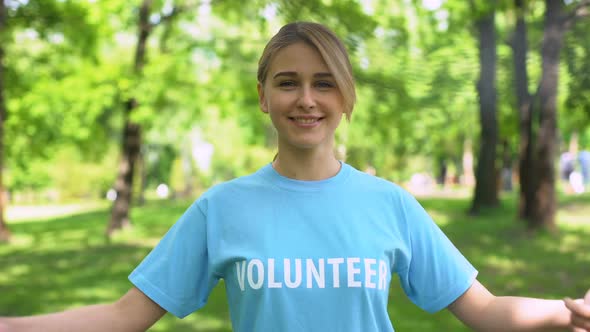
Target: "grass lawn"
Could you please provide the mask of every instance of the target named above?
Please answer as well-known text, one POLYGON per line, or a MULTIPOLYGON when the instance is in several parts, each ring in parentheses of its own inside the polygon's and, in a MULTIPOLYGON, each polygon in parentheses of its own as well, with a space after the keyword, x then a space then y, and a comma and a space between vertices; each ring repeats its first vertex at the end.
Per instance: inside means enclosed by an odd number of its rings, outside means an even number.
MULTIPOLYGON (((100 209, 62 217, 29 219, 9 223, 15 240, 9 245, 0 245, 0 316, 23 315, 45 313, 83 305, 115 300, 130 288, 127 276, 149 251, 189 204, 189 202, 152 202, 144 207, 132 209, 133 228, 118 235, 108 244, 102 236, 109 216, 108 209, 100 209)), ((581 297, 590 284, 590 195, 562 198, 559 213, 559 234, 529 235, 515 219, 514 199, 504 199, 501 207, 480 217, 470 217, 465 214, 469 201, 462 199, 421 199, 422 203, 449 237, 480 272, 479 279, 497 295, 520 295, 550 298, 581 297)), ((445 310, 431 316, 408 302, 395 277, 391 289, 389 312, 397 331, 469 331, 445 310)), ((225 302, 223 283, 214 290, 206 307, 182 320, 169 315, 157 323, 150 331, 231 331, 227 306, 225 302)))

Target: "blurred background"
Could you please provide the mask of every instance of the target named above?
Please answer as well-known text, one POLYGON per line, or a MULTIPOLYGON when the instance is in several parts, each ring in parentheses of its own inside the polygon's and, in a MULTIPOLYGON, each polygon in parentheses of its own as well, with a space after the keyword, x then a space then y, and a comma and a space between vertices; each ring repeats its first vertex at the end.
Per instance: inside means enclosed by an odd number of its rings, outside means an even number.
MULTIPOLYGON (((0 0, 0 243, 0 315, 20 315, 47 312, 118 298, 129 286, 126 276, 192 201, 213 184, 253 172, 271 161, 276 151, 276 135, 267 116, 259 111, 256 87, 257 61, 267 41, 284 23, 301 20, 321 22, 335 31, 344 41, 350 53, 357 85, 358 101, 350 123, 343 122, 337 133, 336 155, 356 168, 400 184, 417 196, 447 234, 476 266, 494 291, 546 297, 579 297, 590 285, 590 220, 590 81, 590 1, 580 0, 468 0, 244 0, 0 0)), ((188 331, 229 331, 223 288, 219 286, 205 310, 181 321, 166 317, 153 330, 188 331)), ((394 290, 391 313, 394 325, 402 330, 458 331, 465 328, 446 314, 425 317, 394 290)))

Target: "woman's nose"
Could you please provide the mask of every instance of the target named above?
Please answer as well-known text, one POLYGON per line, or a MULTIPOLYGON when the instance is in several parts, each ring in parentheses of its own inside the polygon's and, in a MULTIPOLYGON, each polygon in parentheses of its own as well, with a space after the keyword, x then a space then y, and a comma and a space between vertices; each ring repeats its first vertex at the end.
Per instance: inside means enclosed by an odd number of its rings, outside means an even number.
POLYGON ((309 87, 301 87, 300 92, 298 100, 298 106, 302 108, 303 109, 309 109, 313 108, 317 105, 316 104, 312 89, 309 87))

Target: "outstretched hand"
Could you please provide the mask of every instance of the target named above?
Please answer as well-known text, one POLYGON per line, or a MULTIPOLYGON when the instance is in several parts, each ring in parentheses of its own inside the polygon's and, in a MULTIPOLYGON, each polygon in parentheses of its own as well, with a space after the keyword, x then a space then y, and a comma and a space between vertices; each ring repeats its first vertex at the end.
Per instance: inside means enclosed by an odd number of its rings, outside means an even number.
POLYGON ((572 332, 590 332, 590 289, 588 291, 583 299, 573 300, 568 298, 564 299, 565 304, 567 308, 571 311, 572 332))

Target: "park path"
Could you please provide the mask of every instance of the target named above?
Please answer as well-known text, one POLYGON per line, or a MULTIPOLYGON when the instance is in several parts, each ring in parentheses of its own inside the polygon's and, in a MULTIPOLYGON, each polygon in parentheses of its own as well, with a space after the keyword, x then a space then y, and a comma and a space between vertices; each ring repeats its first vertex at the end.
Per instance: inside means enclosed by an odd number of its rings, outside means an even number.
POLYGON ((70 215, 82 212, 90 211, 106 207, 106 203, 100 202, 88 202, 84 203, 63 204, 47 205, 16 206, 8 206, 6 214, 6 218, 8 222, 22 222, 28 220, 38 221, 38 220, 70 215))

